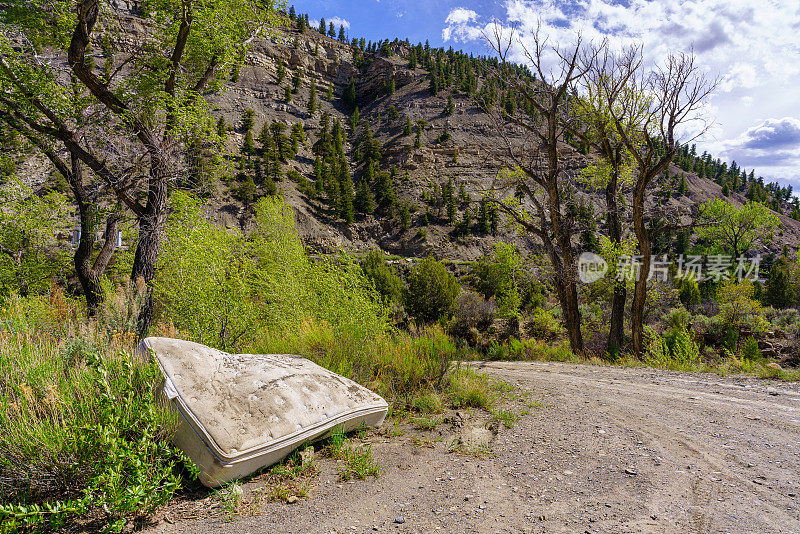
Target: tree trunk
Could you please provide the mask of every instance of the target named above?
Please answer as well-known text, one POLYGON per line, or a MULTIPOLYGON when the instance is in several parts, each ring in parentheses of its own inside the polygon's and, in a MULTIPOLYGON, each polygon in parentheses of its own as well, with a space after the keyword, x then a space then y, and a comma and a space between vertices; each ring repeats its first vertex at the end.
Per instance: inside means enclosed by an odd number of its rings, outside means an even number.
POLYGON ((161 238, 161 233, 166 216, 168 187, 167 182, 166 163, 157 156, 152 156, 151 161, 151 166, 147 205, 143 213, 138 217, 139 235, 131 276, 139 295, 143 299, 138 318, 137 330, 140 338, 146 337, 151 325, 153 308, 151 284, 155 277, 161 238))
MULTIPOLYGON (((624 311, 627 295, 627 289, 624 281, 615 281, 612 299, 610 323, 606 349, 609 356, 619 354, 623 343, 624 311)), ((615 172, 612 176, 606 188, 605 193, 608 215, 608 230, 610 239, 615 246, 620 245, 622 233, 617 198, 618 180, 615 172)))
POLYGON ((647 285, 650 270, 652 249, 650 237, 645 226, 644 217, 645 186, 637 184, 634 192, 633 211, 634 230, 638 243, 638 247, 641 258, 641 263, 639 267, 639 274, 635 284, 632 306, 632 320, 631 318, 633 351, 636 358, 642 360, 644 348, 643 330, 644 324, 644 311, 646 299, 647 285))
POLYGON ((564 324, 567 330, 570 342, 570 347, 573 353, 579 356, 583 356, 585 352, 581 329, 581 316, 578 304, 578 296, 577 285, 574 274, 573 256, 571 250, 566 254, 560 254, 553 248, 548 248, 550 259, 555 271, 554 283, 562 312, 564 324))
POLYGON ((104 236, 105 240, 104 244, 94 263, 90 262, 93 248, 95 228, 92 223, 96 219, 99 207, 97 201, 91 198, 84 188, 83 171, 82 162, 73 154, 71 160, 72 165, 71 174, 68 178, 78 207, 81 231, 80 241, 73 257, 76 273, 83 289, 87 305, 87 315, 92 318, 104 298, 100 281, 111 258, 116 248, 116 234, 121 215, 116 213, 107 218, 104 236))

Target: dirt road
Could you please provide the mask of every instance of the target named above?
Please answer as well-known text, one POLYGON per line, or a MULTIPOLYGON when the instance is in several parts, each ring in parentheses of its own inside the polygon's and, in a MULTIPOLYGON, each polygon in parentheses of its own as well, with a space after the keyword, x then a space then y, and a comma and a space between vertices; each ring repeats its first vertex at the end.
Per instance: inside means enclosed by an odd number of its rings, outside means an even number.
POLYGON ((529 393, 514 403, 513 409, 531 411, 494 437, 491 456, 445 452, 459 433, 484 423, 474 412, 459 429, 445 423, 433 432, 412 431, 398 436, 386 431, 372 438, 375 457, 382 467, 380 478, 350 483, 338 481, 334 462, 321 460, 321 471, 312 484, 309 496, 295 504, 271 503, 261 506, 254 516, 241 515, 230 523, 218 518, 162 521, 151 532, 199 532, 220 531, 240 533, 285 532, 363 533, 368 532, 529 532, 612 533, 627 532, 800 533, 800 386, 759 380, 610 367, 548 363, 493 363, 477 364, 487 372, 529 393))

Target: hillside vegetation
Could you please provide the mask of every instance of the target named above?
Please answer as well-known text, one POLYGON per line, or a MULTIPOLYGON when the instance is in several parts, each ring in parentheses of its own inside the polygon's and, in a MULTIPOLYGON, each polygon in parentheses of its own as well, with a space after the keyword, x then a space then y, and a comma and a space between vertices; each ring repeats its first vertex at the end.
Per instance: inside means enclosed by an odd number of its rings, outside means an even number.
POLYGON ((132 355, 138 339, 150 334, 189 339, 232 352, 299 354, 381 393, 397 409, 426 414, 446 406, 493 410, 497 384, 453 362, 472 359, 581 361, 797 379, 800 350, 800 208, 791 191, 698 151, 675 130, 715 89, 686 53, 669 56, 669 69, 646 71, 636 48, 618 56, 586 43, 562 43, 564 77, 548 78, 537 55, 525 66, 508 61, 499 35, 494 56, 479 57, 400 40, 365 42, 329 25, 309 29, 307 16, 265 1, 81 3, 39 0, 2 2, 0 48, 0 305, 0 517, 3 529, 109 528, 119 532, 191 486, 193 467, 169 442, 177 421, 156 399, 157 367, 132 355), (588 258, 605 269, 599 279, 587 280, 581 262, 588 258))

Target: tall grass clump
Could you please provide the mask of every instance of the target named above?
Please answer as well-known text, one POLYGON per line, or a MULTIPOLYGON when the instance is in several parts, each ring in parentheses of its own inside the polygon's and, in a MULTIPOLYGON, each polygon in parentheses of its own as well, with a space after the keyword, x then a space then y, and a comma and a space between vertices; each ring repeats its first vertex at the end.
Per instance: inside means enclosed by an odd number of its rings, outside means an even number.
POLYGON ((159 321, 174 324, 178 336, 230 351, 258 353, 294 353, 302 355, 331 370, 368 386, 391 399, 424 388, 444 388, 443 377, 457 353, 455 345, 441 328, 435 327, 415 332, 397 332, 390 324, 389 309, 360 265, 347 256, 311 259, 296 232, 292 208, 278 199, 261 199, 255 207, 255 227, 249 235, 213 225, 198 200, 184 193, 176 193, 172 198, 172 215, 169 220, 158 275, 154 285, 159 321))
POLYGON ((132 338, 109 336, 94 326, 74 321, 80 307, 56 291, 49 297, 11 298, 0 314, 3 326, 0 332, 0 530, 57 529, 67 523, 97 524, 115 532, 167 501, 180 486, 181 478, 176 467, 183 456, 167 443, 176 422, 173 415, 157 402, 154 386, 160 375, 155 363, 136 360, 131 356, 132 338))

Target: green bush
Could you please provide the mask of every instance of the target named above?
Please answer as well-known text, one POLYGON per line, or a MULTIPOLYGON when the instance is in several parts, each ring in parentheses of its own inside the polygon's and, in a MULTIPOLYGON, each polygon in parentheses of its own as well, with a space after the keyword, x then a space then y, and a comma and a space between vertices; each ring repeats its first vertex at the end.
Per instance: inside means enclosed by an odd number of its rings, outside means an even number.
POLYGON ((176 193, 172 199, 173 212, 169 220, 158 273, 154 286, 161 321, 172 321, 177 328, 196 341, 227 350, 241 349, 264 337, 266 331, 290 333, 296 331, 304 321, 324 321, 336 330, 365 337, 384 331, 388 326, 385 309, 359 267, 349 259, 311 262, 297 234, 291 209, 278 199, 262 199, 255 205, 256 227, 249 236, 217 226, 207 219, 198 200, 183 193, 176 193))
POLYGON ((742 357, 747 360, 751 360, 755 361, 762 360, 763 356, 756 340, 756 339, 749 335, 744 341, 742 347, 742 357))
MULTIPOLYGON (((160 373, 155 363, 138 361, 128 352, 118 350, 118 339, 98 343, 81 338, 67 341, 62 345, 25 329, 0 340, 0 477, 5 488, 0 495, 0 530, 58 529, 77 520, 98 520, 107 530, 121 531, 129 521, 146 515, 169 500, 183 482, 176 466, 184 461, 183 455, 165 442, 177 424, 174 416, 159 405, 153 386, 160 373)), ((4 313, 4 320, 17 318, 25 312, 17 305, 4 313)))
POLYGON ((684 328, 673 328, 666 332, 663 337, 653 334, 650 343, 646 360, 648 364, 667 369, 686 370, 700 365, 701 361, 699 347, 694 341, 692 334, 684 328))
POLYGON ((448 272, 444 265, 431 257, 428 257, 417 264, 410 273, 408 279, 408 291, 406 297, 406 301, 408 312, 419 321, 428 323, 448 318, 452 313, 455 307, 456 298, 460 291, 460 285, 454 276, 448 272))
POLYGON ((564 335, 564 329, 560 320, 553 316, 551 312, 542 308, 535 308, 530 315, 528 320, 525 324, 525 333, 529 336, 536 339, 551 341, 559 338, 564 335))
POLYGON ((404 288, 403 282, 388 265, 382 252, 377 249, 372 249, 360 264, 365 276, 374 284, 375 289, 389 301, 402 304, 404 288))

